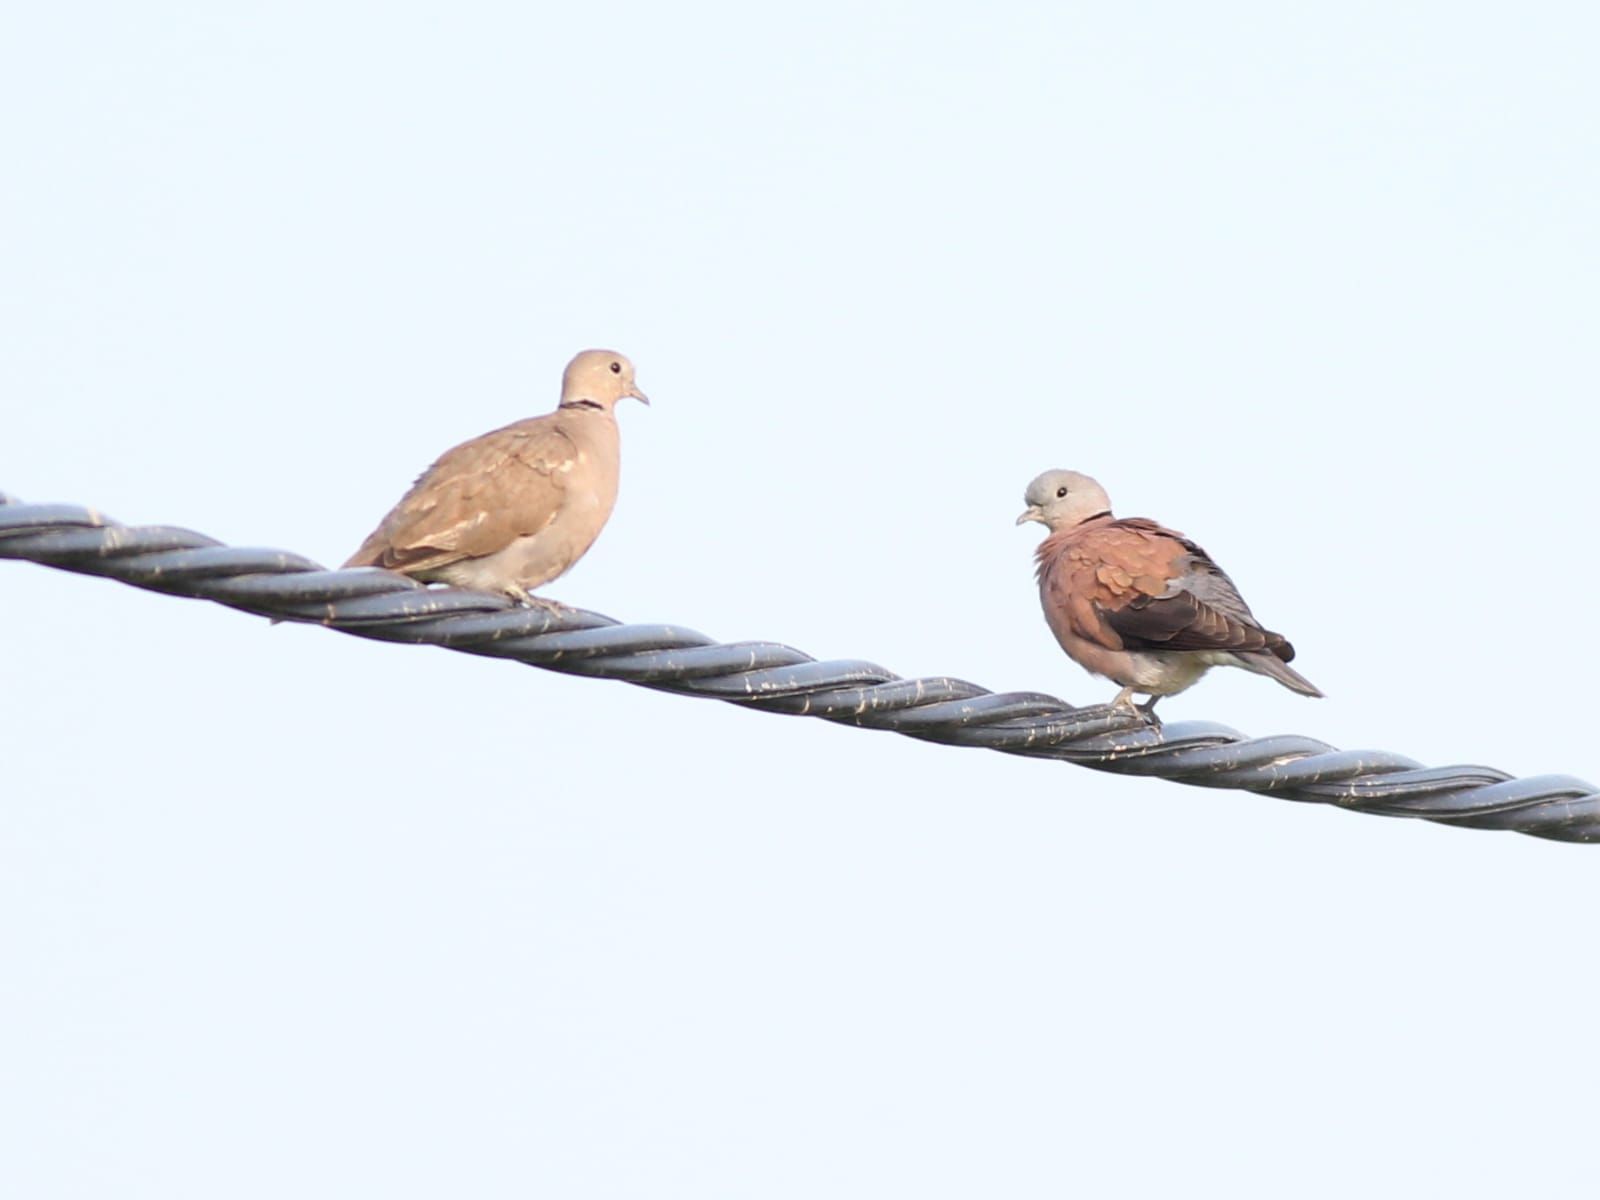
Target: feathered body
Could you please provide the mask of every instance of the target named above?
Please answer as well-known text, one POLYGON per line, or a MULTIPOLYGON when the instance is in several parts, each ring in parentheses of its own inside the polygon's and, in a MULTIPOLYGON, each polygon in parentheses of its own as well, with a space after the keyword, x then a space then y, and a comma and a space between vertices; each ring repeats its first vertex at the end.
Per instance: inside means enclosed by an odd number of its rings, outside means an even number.
POLYGON ((1036 550, 1037 576, 1046 621, 1065 652, 1086 669, 1151 697, 1170 695, 1192 686, 1212 665, 1238 666, 1271 677, 1305 695, 1322 694, 1289 666, 1295 651, 1284 636, 1261 627, 1229 578, 1200 547, 1182 535, 1145 518, 1117 519, 1106 515, 1051 534, 1036 550))
POLYGON ((450 449, 425 472, 350 559, 345 566, 378 566, 428 581, 484 590, 528 593, 563 574, 591 547, 611 514, 617 493, 620 457, 618 425, 610 412, 580 409, 520 421, 450 449))

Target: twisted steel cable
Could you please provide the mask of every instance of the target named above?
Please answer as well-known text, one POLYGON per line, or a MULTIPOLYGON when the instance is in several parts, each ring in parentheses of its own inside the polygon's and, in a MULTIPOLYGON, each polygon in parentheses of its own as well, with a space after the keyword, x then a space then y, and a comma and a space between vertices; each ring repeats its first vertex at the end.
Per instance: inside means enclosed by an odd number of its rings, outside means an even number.
POLYGON ((287 551, 229 547, 199 533, 167 526, 123 526, 90 509, 66 505, 28 505, 0 493, 0 555, 79 573, 104 576, 145 589, 203 599, 274 619, 314 623, 366 638, 433 645, 472 654, 509 658, 549 670, 610 679, 777 712, 816 717, 948 744, 1058 759, 1097 769, 1252 792, 1389 816, 1416 817, 1453 825, 1510 830, 1559 841, 1600 842, 1600 789, 1578 778, 1552 775, 1518 779, 1489 767, 1430 768, 1385 751, 1341 751, 1309 737, 1286 735, 1252 739, 1218 723, 1182 722, 1151 729, 1125 711, 1102 705, 1078 707, 1042 693, 996 693, 953 677, 904 679, 875 664, 859 660, 821 661, 774 642, 719 643, 691 630, 669 625, 626 625, 592 612, 521 607, 501 595, 451 588, 430 588, 402 575, 372 569, 332 570, 287 551))

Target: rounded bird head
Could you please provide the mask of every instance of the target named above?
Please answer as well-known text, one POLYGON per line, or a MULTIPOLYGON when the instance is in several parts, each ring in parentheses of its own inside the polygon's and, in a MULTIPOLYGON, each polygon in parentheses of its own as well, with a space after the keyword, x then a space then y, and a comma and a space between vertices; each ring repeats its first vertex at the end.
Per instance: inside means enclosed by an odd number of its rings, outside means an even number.
POLYGON ((1076 526, 1093 517, 1109 514, 1111 507, 1107 493, 1094 479, 1078 472, 1060 469, 1043 472, 1029 484, 1025 493, 1026 510, 1017 518, 1016 525, 1032 521, 1042 523, 1052 532, 1076 526))
POLYGON ((633 363, 625 356, 612 350, 594 349, 581 352, 566 367, 563 377, 561 407, 598 407, 609 413, 619 399, 630 396, 648 405, 648 398, 636 385, 633 363))

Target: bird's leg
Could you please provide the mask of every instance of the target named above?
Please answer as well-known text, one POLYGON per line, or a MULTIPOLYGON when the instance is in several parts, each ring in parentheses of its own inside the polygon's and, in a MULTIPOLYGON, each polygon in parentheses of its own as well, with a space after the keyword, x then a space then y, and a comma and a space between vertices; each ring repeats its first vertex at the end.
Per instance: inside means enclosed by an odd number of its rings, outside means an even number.
POLYGON ((1154 713, 1155 706, 1160 697, 1152 694, 1144 704, 1135 706, 1147 723, 1155 728, 1159 728, 1163 725, 1161 718, 1154 713))
POLYGON ((1113 709, 1123 708, 1133 712, 1139 712, 1139 707, 1132 699, 1136 689, 1130 686, 1122 688, 1110 703, 1109 707, 1113 709))

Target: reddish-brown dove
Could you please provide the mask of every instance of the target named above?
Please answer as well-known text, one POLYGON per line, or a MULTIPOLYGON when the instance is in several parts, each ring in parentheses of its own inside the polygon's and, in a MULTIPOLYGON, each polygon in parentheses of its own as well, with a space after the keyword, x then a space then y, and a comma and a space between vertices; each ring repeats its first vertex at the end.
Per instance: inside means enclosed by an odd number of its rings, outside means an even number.
POLYGON ((625 396, 649 403, 635 383, 633 364, 624 356, 611 350, 588 350, 577 355, 565 369, 559 408, 543 416, 522 420, 458 445, 441 456, 416 482, 344 566, 379 566, 430 582, 504 593, 523 603, 536 602, 529 593, 567 571, 593 544, 612 512, 618 489, 620 446, 613 406, 625 396))
POLYGON ((1035 478, 1024 493, 1027 507, 1016 522, 1037 521, 1051 531, 1036 551, 1037 576, 1045 619, 1064 651, 1083 668, 1123 686, 1112 704, 1137 707, 1149 715, 1158 699, 1187 689, 1213 666, 1235 666, 1268 676, 1301 695, 1320 697, 1323 693, 1288 665, 1295 653, 1287 639, 1259 624, 1229 578, 1199 546, 1181 534, 1143 518, 1114 518, 1106 491, 1093 479, 1076 472, 1054 469, 1035 478), (1151 697, 1145 705, 1132 704, 1135 692, 1151 697))

